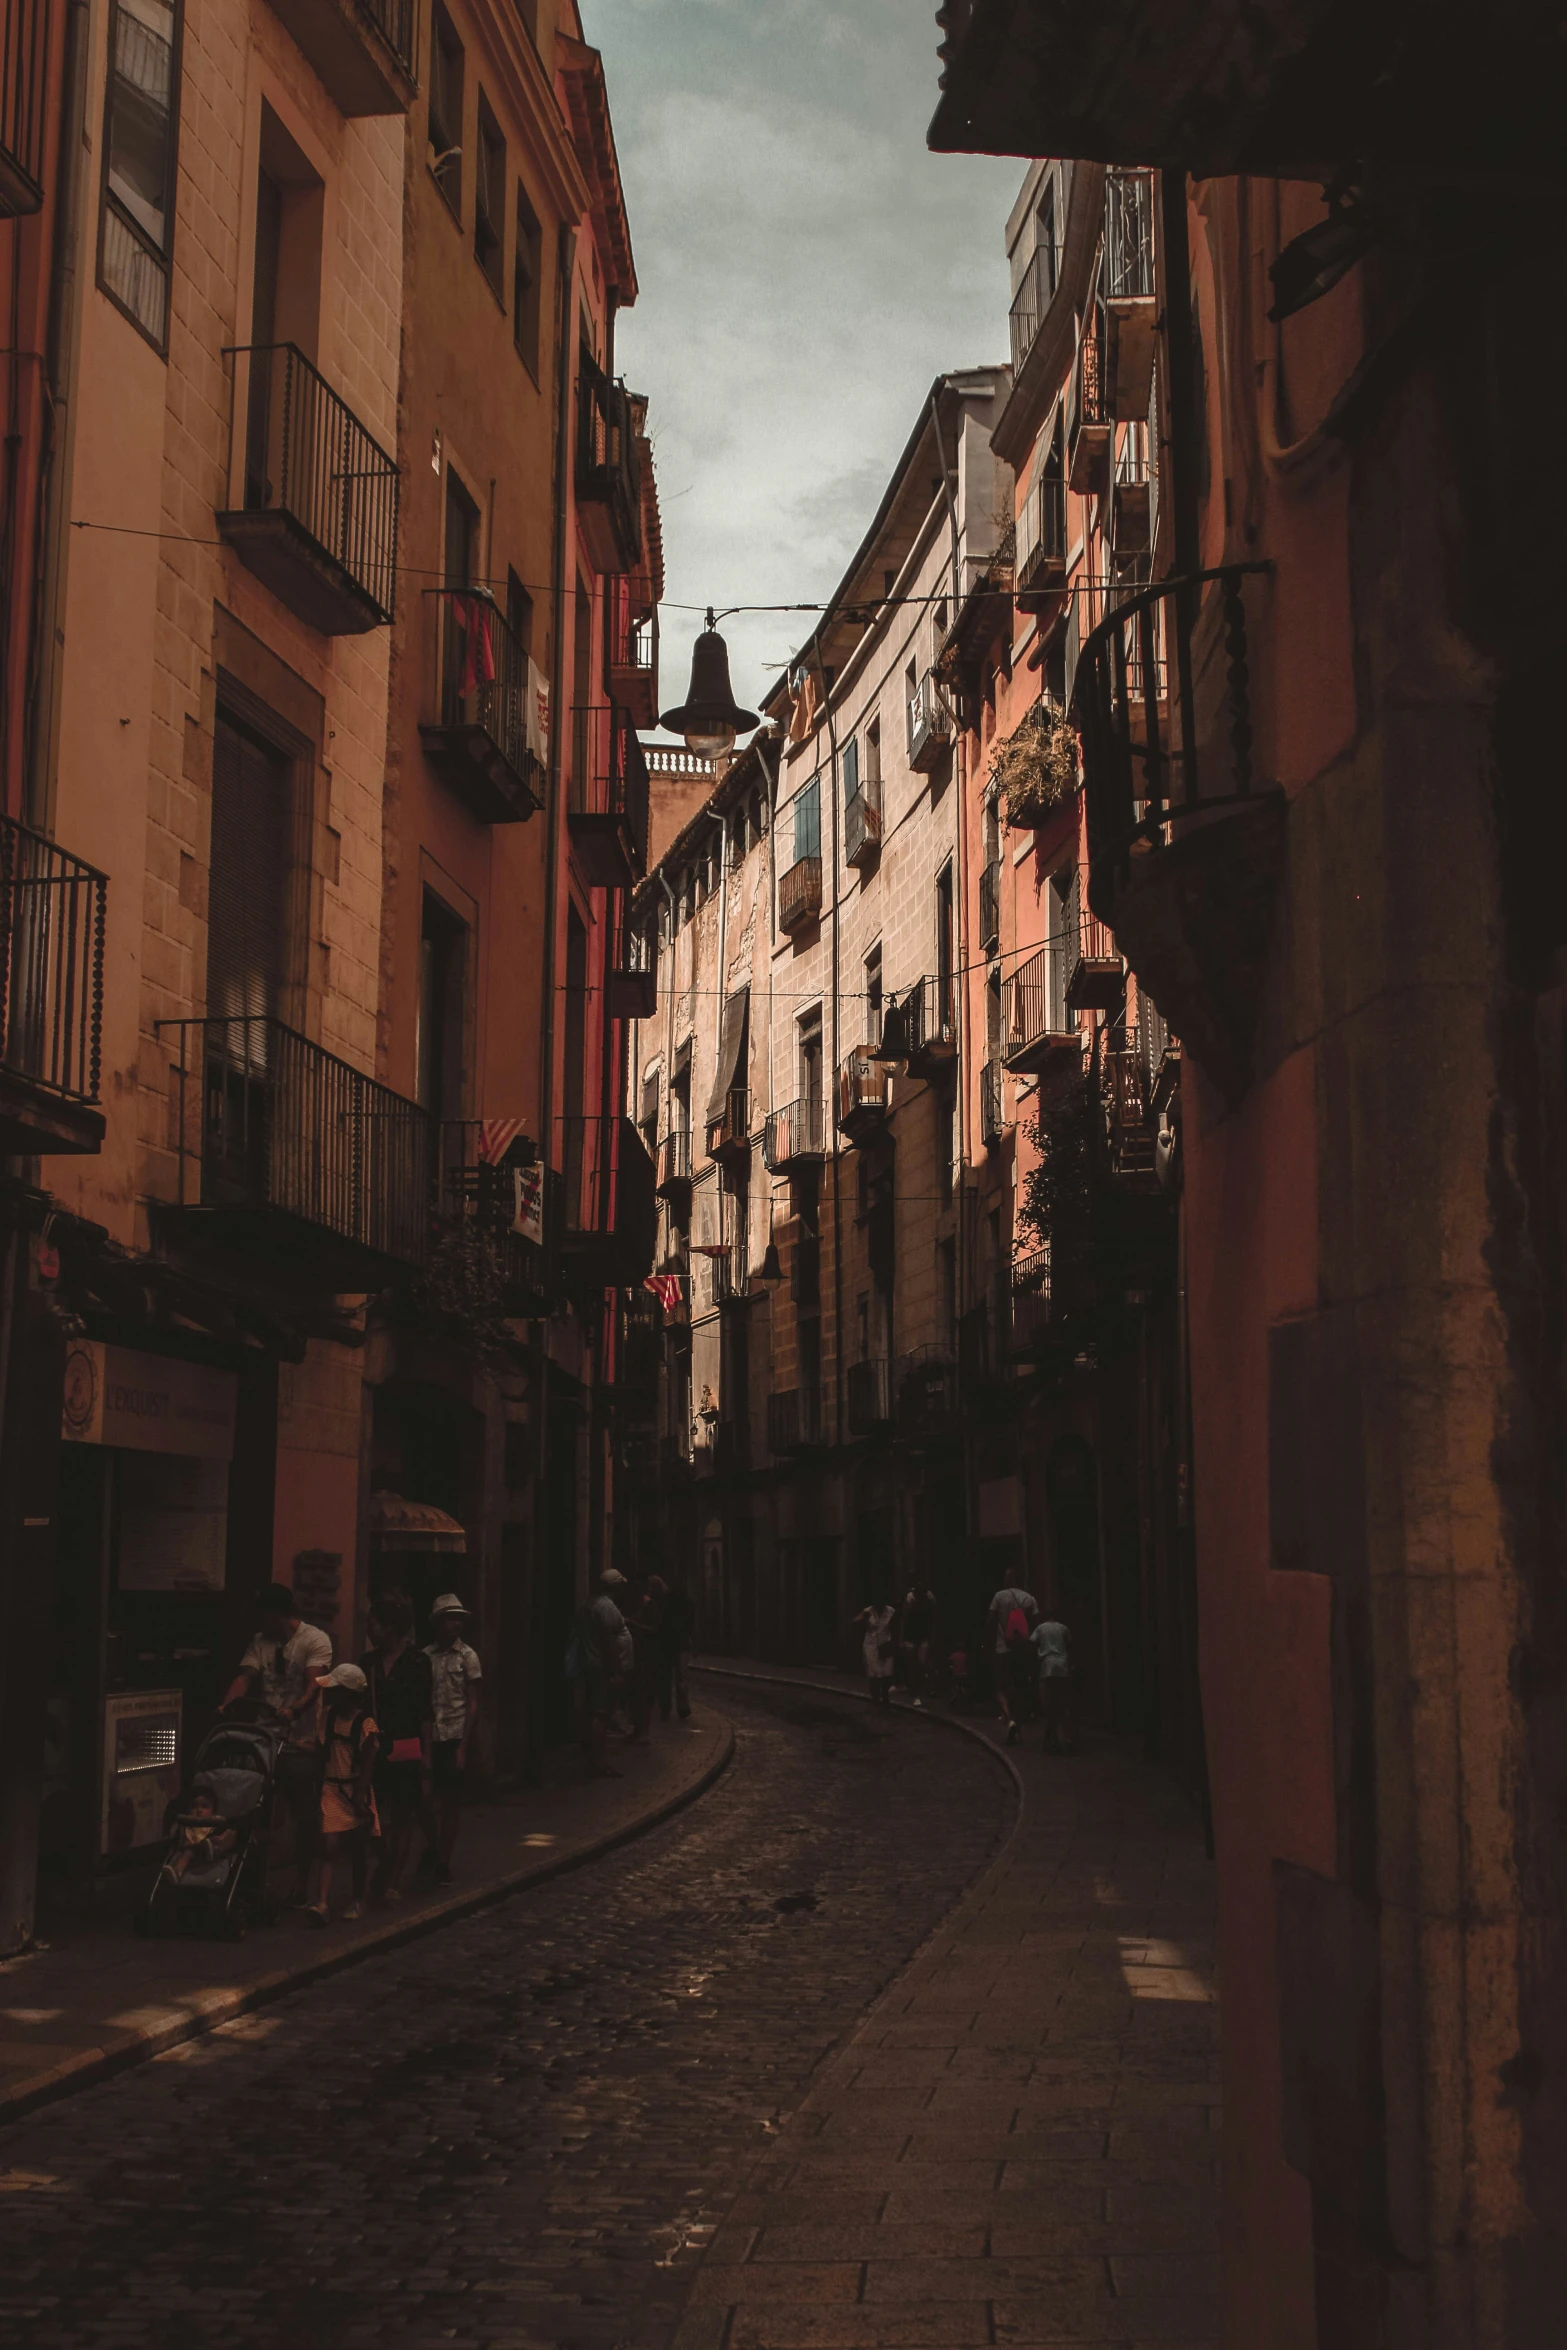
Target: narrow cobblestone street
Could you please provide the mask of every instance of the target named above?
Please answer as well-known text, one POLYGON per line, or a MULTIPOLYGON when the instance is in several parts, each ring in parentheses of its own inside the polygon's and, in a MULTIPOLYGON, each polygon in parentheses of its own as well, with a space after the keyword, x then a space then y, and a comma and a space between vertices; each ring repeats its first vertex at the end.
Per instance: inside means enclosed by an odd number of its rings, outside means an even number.
POLYGON ((940 1730, 805 1693, 724 1687, 740 1740, 730 1774, 689 1813, 610 1860, 296 1997, 0 2133, 0 2337, 43 2350, 59 2346, 326 2343, 533 2345, 585 2350, 669 2342, 700 2254, 771 2129, 798 2105, 814 2071, 994 1852, 1014 1810, 1005 1776, 980 1749, 940 1730))

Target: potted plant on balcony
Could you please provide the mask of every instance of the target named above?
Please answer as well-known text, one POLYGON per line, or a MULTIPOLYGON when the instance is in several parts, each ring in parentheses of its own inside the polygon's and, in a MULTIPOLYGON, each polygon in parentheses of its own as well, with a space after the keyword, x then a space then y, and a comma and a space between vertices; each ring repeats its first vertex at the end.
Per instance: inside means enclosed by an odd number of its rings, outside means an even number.
POLYGON ((1064 714, 1046 695, 1033 705, 1014 732, 995 747, 990 764, 989 783, 997 796, 1005 823, 1012 829, 1036 829, 1069 801, 1079 785, 1078 735, 1064 714))

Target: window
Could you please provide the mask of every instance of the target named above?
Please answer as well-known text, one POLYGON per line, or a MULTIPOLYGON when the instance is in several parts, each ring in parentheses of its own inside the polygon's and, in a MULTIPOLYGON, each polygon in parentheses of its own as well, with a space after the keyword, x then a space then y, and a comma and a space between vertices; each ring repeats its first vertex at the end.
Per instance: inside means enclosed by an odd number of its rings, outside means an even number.
POLYGON ((858 740, 850 737, 840 754, 844 805, 857 798, 860 788, 860 757, 858 740))
POLYGON ((808 859, 819 859, 821 851, 820 778, 815 776, 798 794, 795 802, 794 857, 796 863, 808 859))
POLYGON ((106 94, 99 280, 101 287, 161 353, 166 352, 178 120, 180 0, 115 0, 110 23, 110 52, 106 94))
POLYGON ((807 1130, 814 1143, 819 1136, 823 1094, 823 1060, 822 1015, 820 1007, 815 1006, 801 1017, 798 1029, 800 1098, 806 1106, 807 1130))
POLYGON ((936 888, 936 938, 938 991, 940 1016, 944 1024, 950 1025, 953 1019, 952 1002, 954 969, 953 884, 952 868, 949 862, 938 877, 936 888))
POLYGON ((866 1014, 865 1043, 874 1048, 880 1044, 882 1036, 883 1006, 882 951, 879 942, 865 959, 864 970, 866 1014))
MULTIPOLYGON (((206 995, 208 1019, 231 1021, 279 1016, 288 969, 288 898, 293 766, 288 757, 219 709, 215 725, 210 845, 206 995)), ((214 1040, 229 1054, 249 1061, 256 1040, 238 1028, 214 1040)))
POLYGON ((446 11, 437 0, 432 12, 431 53, 428 113, 428 134, 431 169, 445 197, 459 217, 461 209, 461 151, 463 130, 464 54, 462 44, 446 11))
POLYGON ((868 729, 865 740, 865 782, 868 787, 879 786, 881 779, 881 732, 879 719, 873 719, 868 729))
POLYGON ((514 341, 518 353, 537 381, 540 367, 540 328, 542 293, 542 228, 520 180, 516 191, 516 227, 513 266, 513 307, 514 341))
POLYGON ((506 181, 506 149, 504 137, 482 90, 478 100, 475 195, 474 254, 498 299, 503 299, 504 222, 506 181))
POLYGON ((1038 255, 1039 295, 1041 313, 1055 293, 1058 276, 1058 243, 1056 223, 1055 181, 1053 174, 1047 178, 1036 216, 1036 248, 1038 255))

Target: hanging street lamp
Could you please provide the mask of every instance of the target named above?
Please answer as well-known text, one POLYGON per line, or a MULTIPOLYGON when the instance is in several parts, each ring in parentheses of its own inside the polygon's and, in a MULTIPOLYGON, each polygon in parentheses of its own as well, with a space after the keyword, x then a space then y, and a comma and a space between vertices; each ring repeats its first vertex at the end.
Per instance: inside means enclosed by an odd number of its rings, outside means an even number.
POLYGON ((734 702, 726 642, 717 630, 714 612, 709 607, 704 628, 694 642, 688 695, 683 705, 662 715, 660 725, 683 736, 690 752, 712 758, 730 750, 738 734, 754 730, 761 723, 759 714, 741 708, 734 702))

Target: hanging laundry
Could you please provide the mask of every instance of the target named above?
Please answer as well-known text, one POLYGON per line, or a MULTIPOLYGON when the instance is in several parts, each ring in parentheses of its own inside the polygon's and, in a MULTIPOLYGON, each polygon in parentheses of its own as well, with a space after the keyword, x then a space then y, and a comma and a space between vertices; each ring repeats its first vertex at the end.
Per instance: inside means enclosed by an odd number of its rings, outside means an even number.
POLYGON ((481 1163, 495 1165, 499 1163, 522 1128, 522 1118, 484 1120, 479 1123, 478 1154, 481 1163))
POLYGON ((477 691, 480 686, 493 684, 496 673, 490 608, 483 598, 472 596, 459 596, 453 599, 453 614, 464 635, 464 652, 459 691, 465 698, 477 691))

